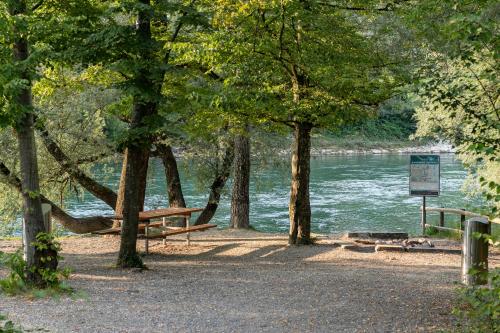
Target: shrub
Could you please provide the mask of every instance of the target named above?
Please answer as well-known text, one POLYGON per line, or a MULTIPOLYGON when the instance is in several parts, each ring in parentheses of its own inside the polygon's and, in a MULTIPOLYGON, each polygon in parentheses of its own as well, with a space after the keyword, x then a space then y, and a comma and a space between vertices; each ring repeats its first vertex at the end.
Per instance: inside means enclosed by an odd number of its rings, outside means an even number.
POLYGON ((60 244, 54 240, 53 235, 45 233, 39 233, 34 244, 36 251, 35 259, 38 263, 37 267, 27 267, 26 263, 22 256, 21 249, 9 254, 0 252, 0 264, 9 268, 9 273, 7 277, 0 280, 0 291, 10 295, 26 293, 32 293, 39 296, 45 295, 44 290, 49 290, 56 293, 68 293, 72 292, 71 288, 64 284, 62 281, 68 278, 70 273, 70 269, 58 269, 58 262, 61 258, 58 254, 60 251, 60 244), (33 282, 29 281, 27 274, 30 272, 37 276, 37 281, 33 282))

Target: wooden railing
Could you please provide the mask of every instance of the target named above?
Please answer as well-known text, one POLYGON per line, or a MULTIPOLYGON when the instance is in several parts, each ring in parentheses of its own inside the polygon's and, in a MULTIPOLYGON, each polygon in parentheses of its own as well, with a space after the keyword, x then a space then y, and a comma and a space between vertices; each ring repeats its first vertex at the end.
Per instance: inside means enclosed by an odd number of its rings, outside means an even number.
POLYGON ((500 218, 491 219, 486 216, 460 209, 437 207, 429 207, 425 208, 421 207, 423 226, 423 230, 430 227, 441 230, 453 231, 463 233, 462 258, 462 283, 469 286, 485 284, 488 282, 485 274, 474 274, 471 272, 479 272, 484 273, 488 272, 488 247, 491 240, 482 237, 478 238, 476 234, 491 234, 491 223, 500 224, 500 218), (461 229, 450 228, 444 226, 445 218, 445 213, 460 215, 461 229), (425 224, 427 212, 437 212, 440 214, 439 225, 425 224))
POLYGON ((422 207, 420 207, 422 214, 426 214, 428 212, 437 212, 440 214, 439 223, 438 225, 425 224, 424 228, 428 228, 432 227, 438 230, 453 231, 459 232, 459 233, 463 232, 466 217, 478 217, 487 219, 491 223, 500 224, 500 218, 493 219, 489 219, 489 217, 462 209, 449 208, 439 207, 426 207, 424 212, 422 207), (445 227, 444 222, 445 224, 445 213, 460 215, 460 229, 445 227))

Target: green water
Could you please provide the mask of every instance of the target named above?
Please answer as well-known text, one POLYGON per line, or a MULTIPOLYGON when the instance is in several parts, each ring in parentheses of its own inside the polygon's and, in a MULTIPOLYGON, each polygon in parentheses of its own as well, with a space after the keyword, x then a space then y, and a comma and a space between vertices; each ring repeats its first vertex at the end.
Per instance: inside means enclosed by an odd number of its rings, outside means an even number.
MULTIPOLYGON (((311 181, 312 231, 327 234, 351 231, 405 231, 411 233, 419 233, 419 209, 422 199, 418 197, 410 197, 408 193, 408 171, 409 155, 360 155, 358 156, 331 156, 313 159, 311 163, 311 181)), ((250 219, 253 226, 259 230, 269 232, 286 232, 288 228, 288 207, 290 179, 289 170, 285 168, 256 172, 252 173, 250 219)), ((441 197, 427 198, 428 206, 439 206, 459 208, 468 208, 478 203, 464 197, 460 189, 467 174, 461 164, 452 154, 441 155, 441 197)), ((156 160, 151 162, 146 203, 146 210, 167 206, 166 189, 163 170, 160 161, 156 160)), ((114 213, 104 204, 87 193, 82 200, 72 199, 67 202, 68 210, 75 216, 105 215, 114 213)), ((193 180, 181 175, 186 200, 189 207, 204 207, 209 191, 198 189, 193 180)), ((109 165, 96 168, 96 177, 116 189, 120 174, 120 165, 109 165)), ((221 227, 228 226, 230 207, 230 197, 228 192, 221 200, 221 204, 213 221, 221 227)))

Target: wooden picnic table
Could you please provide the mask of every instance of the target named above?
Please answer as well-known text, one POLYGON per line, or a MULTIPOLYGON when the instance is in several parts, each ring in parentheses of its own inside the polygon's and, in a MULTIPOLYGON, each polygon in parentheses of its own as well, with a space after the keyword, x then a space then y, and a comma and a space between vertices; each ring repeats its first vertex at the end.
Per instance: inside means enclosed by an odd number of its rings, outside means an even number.
MULTIPOLYGON (((202 211, 204 208, 177 208, 171 207, 173 208, 165 208, 153 210, 145 211, 139 213, 139 221, 148 221, 159 218, 163 218, 176 216, 191 217, 192 213, 202 211)), ((116 220, 122 220, 124 216, 120 215, 116 215, 109 218, 116 220)))
MULTIPOLYGON (((171 235, 186 233, 186 241, 187 245, 190 245, 190 231, 201 231, 209 228, 216 227, 216 225, 209 224, 190 227, 190 218, 193 213, 202 211, 202 208, 164 208, 160 209, 145 211, 139 213, 139 222, 144 223, 139 225, 138 230, 144 230, 145 240, 145 252, 148 253, 149 241, 150 238, 160 238, 164 237, 164 245, 166 241, 166 236, 171 235), (153 235, 153 237, 149 237, 149 228, 152 227, 166 226, 166 217, 184 217, 186 222, 186 227, 177 230, 164 232, 159 235, 153 235), (152 220, 162 218, 162 223, 149 224, 152 220)), ((119 228, 114 228, 103 230, 97 233, 103 234, 110 233, 118 233, 121 231, 121 227, 119 228)), ((115 220, 123 220, 123 215, 115 215, 108 218, 115 220)))

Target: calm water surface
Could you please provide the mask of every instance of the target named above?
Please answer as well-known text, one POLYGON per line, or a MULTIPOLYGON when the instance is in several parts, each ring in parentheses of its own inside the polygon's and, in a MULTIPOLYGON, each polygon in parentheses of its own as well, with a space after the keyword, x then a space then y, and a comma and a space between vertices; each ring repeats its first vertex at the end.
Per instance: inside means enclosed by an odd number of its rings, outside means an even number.
MULTIPOLYGON (((360 156, 331 156, 312 159, 311 164, 311 181, 312 231, 326 234, 350 231, 404 231, 412 233, 419 233, 419 208, 422 198, 408 196, 408 171, 409 155, 362 155, 360 156)), ((252 175, 250 220, 253 226, 259 230, 269 232, 286 232, 288 228, 288 207, 290 180, 289 169, 279 169, 261 171, 252 175)), ((453 155, 441 155, 441 197, 427 199, 428 206, 439 206, 461 208, 469 207, 474 204, 471 199, 467 199, 460 190, 467 172, 453 155)), ((164 172, 160 161, 156 160, 151 163, 146 202, 146 209, 153 209, 166 206, 167 202, 164 172)), ((82 199, 71 198, 66 204, 70 213, 76 216, 88 216, 114 213, 104 204, 87 193, 82 199)), ((209 191, 199 189, 192 180, 181 175, 185 197, 189 207, 204 207, 209 191)), ((109 165, 96 168, 97 177, 115 189, 120 175, 120 165, 109 165)), ((221 227, 228 226, 230 207, 230 197, 228 192, 221 200, 221 204, 213 221, 221 227)))

